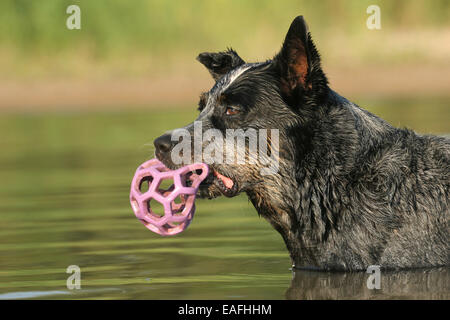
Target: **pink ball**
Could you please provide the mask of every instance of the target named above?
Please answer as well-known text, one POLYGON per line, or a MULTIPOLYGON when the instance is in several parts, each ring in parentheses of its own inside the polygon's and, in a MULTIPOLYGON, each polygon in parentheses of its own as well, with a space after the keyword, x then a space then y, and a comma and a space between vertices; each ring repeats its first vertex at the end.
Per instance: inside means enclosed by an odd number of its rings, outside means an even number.
POLYGON ((195 210, 195 202, 196 194, 200 184, 207 176, 209 172, 208 166, 203 163, 197 163, 185 166, 175 170, 171 170, 165 166, 162 162, 155 158, 145 162, 137 170, 131 183, 130 199, 131 205, 136 216, 148 229, 161 235, 175 235, 185 230, 189 225, 193 218, 195 210), (164 212, 158 214, 151 205, 155 200, 163 206, 164 212), (173 180, 173 184, 165 190, 160 187, 164 180, 173 180), (200 174, 196 173, 200 170, 200 174))

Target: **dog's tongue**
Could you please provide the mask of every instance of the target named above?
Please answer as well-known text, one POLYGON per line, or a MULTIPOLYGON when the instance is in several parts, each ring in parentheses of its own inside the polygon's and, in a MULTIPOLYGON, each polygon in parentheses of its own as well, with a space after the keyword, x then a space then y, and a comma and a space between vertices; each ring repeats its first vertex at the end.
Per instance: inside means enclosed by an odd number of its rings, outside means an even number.
POLYGON ((223 175, 222 175, 216 171, 214 171, 214 175, 223 182, 225 186, 227 189, 231 189, 232 188, 234 183, 233 180, 223 175))

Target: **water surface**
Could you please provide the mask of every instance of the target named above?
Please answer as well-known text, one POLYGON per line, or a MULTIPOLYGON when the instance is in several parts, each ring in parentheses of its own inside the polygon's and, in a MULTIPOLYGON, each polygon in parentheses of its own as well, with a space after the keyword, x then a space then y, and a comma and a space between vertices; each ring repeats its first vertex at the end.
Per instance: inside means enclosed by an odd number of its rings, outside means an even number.
MULTIPOLYGON (((290 261, 282 239, 257 213, 245 197, 198 201, 195 219, 186 231, 174 237, 161 237, 149 231, 133 215, 128 200, 129 184, 137 166, 152 156, 151 140, 168 129, 185 124, 194 118, 194 112, 186 109, 162 110, 156 111, 92 113, 5 114, 0 117, 0 275, 0 299, 268 299, 415 298, 436 299, 449 298, 449 269, 407 271, 382 274, 381 290, 368 290, 366 284, 368 275, 363 273, 328 273, 290 270, 290 261), (77 264, 81 269, 81 290, 68 290, 66 267, 77 264)), ((447 101, 438 100, 426 106, 416 102, 373 102, 371 110, 397 125, 411 127, 423 133, 441 133, 450 132, 449 124, 450 114, 447 101)))

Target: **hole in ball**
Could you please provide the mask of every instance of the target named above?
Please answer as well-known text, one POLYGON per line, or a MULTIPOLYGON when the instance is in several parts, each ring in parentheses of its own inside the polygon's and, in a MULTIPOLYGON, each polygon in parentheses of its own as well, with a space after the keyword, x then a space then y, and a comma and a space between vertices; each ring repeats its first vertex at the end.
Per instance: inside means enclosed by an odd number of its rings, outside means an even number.
POLYGON ((174 199, 174 203, 178 205, 184 204, 183 203, 183 201, 184 195, 179 195, 174 199))
POLYGON ((183 195, 179 195, 173 200, 172 207, 172 213, 175 214, 181 213, 184 210, 185 204, 184 200, 185 196, 183 195))
POLYGON ((144 193, 148 191, 152 182, 153 182, 153 177, 151 176, 147 176, 143 178, 142 178, 139 185, 139 191, 142 193, 144 193))
POLYGON ((172 190, 174 186, 174 182, 172 178, 166 178, 168 179, 163 179, 160 184, 158 190, 159 188, 159 191, 163 196, 166 191, 170 191, 172 190))
POLYGON ((153 214, 160 217, 163 217, 165 213, 163 205, 157 201, 153 199, 152 199, 147 202, 148 206, 148 210, 153 214))

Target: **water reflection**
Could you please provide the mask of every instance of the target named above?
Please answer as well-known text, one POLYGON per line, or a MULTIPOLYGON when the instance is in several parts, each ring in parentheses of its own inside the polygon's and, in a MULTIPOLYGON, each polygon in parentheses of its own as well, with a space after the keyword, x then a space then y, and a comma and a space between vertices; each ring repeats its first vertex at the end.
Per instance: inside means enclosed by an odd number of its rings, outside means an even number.
POLYGON ((311 299, 450 299, 450 268, 437 268, 426 270, 388 271, 381 271, 381 289, 367 289, 367 280, 370 275, 364 272, 344 273, 297 270, 293 271, 293 278, 290 286, 286 293, 286 298, 298 300, 311 299))

